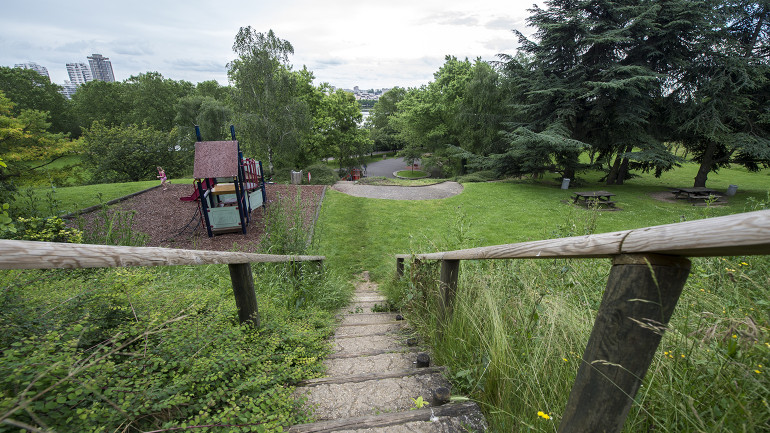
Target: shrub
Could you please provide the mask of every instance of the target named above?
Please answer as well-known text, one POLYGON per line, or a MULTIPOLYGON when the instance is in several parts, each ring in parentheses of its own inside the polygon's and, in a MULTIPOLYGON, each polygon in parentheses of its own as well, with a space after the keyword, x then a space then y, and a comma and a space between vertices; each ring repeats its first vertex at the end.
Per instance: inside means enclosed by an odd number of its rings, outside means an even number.
POLYGON ((306 182, 308 172, 311 173, 311 179, 309 184, 316 185, 329 185, 333 184, 339 180, 339 177, 333 169, 322 163, 318 163, 305 168, 303 174, 305 178, 302 183, 306 182))
POLYGON ((485 182, 497 179, 494 170, 486 170, 472 173, 462 176, 458 177, 457 181, 461 183, 481 182, 485 182))
POLYGON ((8 239, 56 242, 79 243, 83 242, 83 235, 81 231, 76 229, 66 227, 64 221, 58 217, 43 218, 37 217, 25 218, 21 217, 15 221, 15 232, 8 230, 0 232, 1 237, 8 239))

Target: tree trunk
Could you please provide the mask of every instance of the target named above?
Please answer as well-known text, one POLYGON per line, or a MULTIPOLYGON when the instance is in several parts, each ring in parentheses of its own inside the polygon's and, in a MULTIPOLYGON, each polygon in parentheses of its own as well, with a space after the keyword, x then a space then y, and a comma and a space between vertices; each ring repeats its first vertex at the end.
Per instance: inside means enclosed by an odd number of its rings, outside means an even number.
POLYGON ((623 154, 633 151, 633 146, 631 145, 621 150, 616 157, 615 161, 607 177, 606 185, 622 185, 627 175, 629 162, 628 158, 622 157, 623 154))
POLYGON ((717 149, 717 145, 714 141, 710 141, 703 155, 698 172, 694 180, 694 187, 705 187, 708 175, 712 169, 714 162, 713 158, 715 153, 717 149))
POLYGON ((619 171, 621 160, 620 155, 618 155, 615 160, 607 176, 606 181, 606 185, 614 185, 616 181, 618 171, 619 171))
POLYGON ((623 158, 620 168, 619 168, 616 181, 616 185, 622 185, 627 177, 629 169, 628 170, 629 163, 629 159, 627 158, 623 158))

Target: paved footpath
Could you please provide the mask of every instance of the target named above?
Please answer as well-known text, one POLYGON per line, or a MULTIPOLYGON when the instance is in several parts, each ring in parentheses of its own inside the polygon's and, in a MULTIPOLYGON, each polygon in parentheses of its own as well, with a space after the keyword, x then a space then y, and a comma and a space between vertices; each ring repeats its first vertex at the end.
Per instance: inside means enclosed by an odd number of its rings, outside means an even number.
POLYGON ((394 173, 406 169, 406 164, 403 158, 390 158, 382 160, 370 162, 367 167, 366 174, 369 177, 378 177, 395 178, 394 173))
POLYGON ((393 186, 361 185, 351 181, 339 181, 332 186, 332 189, 357 197, 376 198, 398 200, 422 200, 441 199, 451 197, 464 191, 462 185, 456 182, 448 181, 437 184, 425 186, 393 186))
MULTIPOLYGON (((333 340, 334 353, 326 360, 328 377, 306 381, 296 392, 297 397, 307 397, 306 406, 314 412, 315 423, 296 425, 287 430, 294 433, 321 432, 411 433, 416 432, 481 432, 486 430, 486 423, 476 404, 472 402, 447 403, 449 383, 443 375, 445 368, 429 366, 418 367, 416 361, 420 349, 407 344, 409 333, 403 320, 397 320, 397 314, 371 311, 376 304, 385 305, 385 298, 377 292, 377 285, 369 281, 368 272, 363 272, 357 285, 354 300, 339 316, 340 324, 333 340), (421 409, 414 407, 419 397, 430 403, 421 409)), ((426 353, 419 353, 422 359, 426 353)))

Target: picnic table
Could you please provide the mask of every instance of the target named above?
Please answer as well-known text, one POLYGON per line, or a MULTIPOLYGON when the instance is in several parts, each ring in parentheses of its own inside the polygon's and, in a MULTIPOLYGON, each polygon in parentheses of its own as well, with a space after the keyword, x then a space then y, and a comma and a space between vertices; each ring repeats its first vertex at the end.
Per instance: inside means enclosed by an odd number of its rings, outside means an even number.
POLYGON ((675 196, 676 199, 682 198, 691 199, 708 199, 713 196, 716 196, 717 191, 706 187, 693 187, 689 188, 675 188, 671 191, 675 196))
POLYGON ((574 192, 573 203, 578 204, 581 199, 585 205, 588 206, 592 204, 597 204, 606 205, 610 207, 615 207, 615 202, 610 200, 610 198, 616 195, 607 191, 589 191, 585 192, 574 192))

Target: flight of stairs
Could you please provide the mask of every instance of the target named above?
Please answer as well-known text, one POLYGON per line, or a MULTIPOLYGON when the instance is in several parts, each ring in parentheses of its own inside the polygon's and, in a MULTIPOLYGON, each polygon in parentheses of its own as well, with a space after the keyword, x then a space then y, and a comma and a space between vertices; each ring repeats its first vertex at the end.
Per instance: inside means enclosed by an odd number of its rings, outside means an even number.
POLYGON ((397 320, 397 314, 372 312, 374 304, 385 305, 385 298, 377 292, 377 284, 370 282, 366 271, 357 287, 353 303, 340 314, 341 323, 334 337, 334 353, 326 360, 328 377, 306 381, 297 391, 295 395, 307 397, 306 405, 313 410, 315 423, 296 425, 287 430, 294 433, 319 432, 476 432, 486 431, 486 423, 476 404, 472 402, 448 402, 450 385, 443 375, 444 368, 432 366, 417 367, 417 357, 424 364, 426 354, 421 354, 413 339, 407 337, 404 331, 405 321, 397 320), (417 409, 420 398, 429 404, 417 409))

